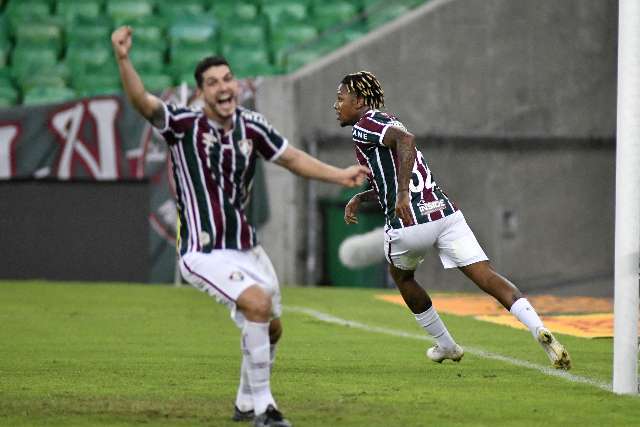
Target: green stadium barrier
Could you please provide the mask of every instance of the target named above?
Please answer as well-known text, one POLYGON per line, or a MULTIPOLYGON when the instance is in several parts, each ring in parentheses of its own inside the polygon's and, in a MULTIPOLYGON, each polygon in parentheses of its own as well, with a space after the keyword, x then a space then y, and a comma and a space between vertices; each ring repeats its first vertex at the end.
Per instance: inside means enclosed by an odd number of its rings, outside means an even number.
POLYGON ((283 56, 281 65, 286 72, 292 72, 300 68, 306 64, 315 60, 321 57, 322 52, 308 48, 294 51, 287 53, 283 56))
POLYGON ((294 22, 304 22, 309 19, 309 15, 307 5, 303 3, 293 2, 270 2, 262 6, 262 12, 265 16, 271 30, 271 31, 275 31, 279 30, 281 25, 287 25, 294 22))
POLYGON ((51 17, 41 18, 33 19, 27 22, 22 22, 15 30, 13 34, 17 44, 26 45, 44 45, 55 48, 59 53, 62 47, 63 41, 62 22, 58 19, 51 17))
POLYGON ((0 107, 8 107, 17 103, 19 98, 17 90, 13 86, 11 80, 2 78, 0 78, 0 107))
POLYGON ((11 71, 15 79, 19 80, 24 77, 32 74, 42 72, 43 69, 52 68, 58 61, 58 55, 55 48, 44 46, 20 45, 16 45, 12 51, 11 60, 11 71))
POLYGON ((23 103, 25 105, 35 105, 59 102, 67 101, 75 99, 77 95, 75 91, 66 87, 58 87, 45 86, 41 87, 35 87, 26 92, 24 96, 23 103))
POLYGON ((313 40, 318 37, 318 31, 314 26, 302 23, 298 23, 285 26, 271 36, 272 48, 275 50, 280 50, 302 44, 313 40))
POLYGON ((409 11, 410 7, 406 5, 397 3, 393 3, 381 8, 373 9, 367 20, 369 27, 372 30, 379 26, 383 25, 391 21, 405 13, 409 11))
POLYGON ((253 46, 264 46, 267 36, 264 25, 261 23, 240 23, 238 24, 222 26, 221 37, 221 43, 229 48, 239 47, 244 48, 249 48, 253 46))
POLYGON ((172 76, 177 84, 185 82, 191 85, 195 84, 194 77, 194 71, 198 62, 205 57, 214 55, 218 53, 218 48, 216 43, 212 43, 193 46, 189 45, 182 47, 171 47, 170 59, 171 61, 166 69, 167 73, 172 76))
POLYGON ((232 49, 227 52, 224 52, 226 58, 229 62, 237 77, 255 77, 260 75, 264 72, 271 75, 270 71, 272 68, 269 61, 269 56, 266 49, 252 49, 232 49))
MULTIPOLYGON (((154 48, 158 50, 164 51, 168 44, 166 32, 168 25, 175 17, 170 20, 162 16, 154 15, 152 17, 147 16, 135 18, 131 18, 121 21, 123 22, 114 21, 112 25, 114 29, 122 25, 128 25, 132 27, 134 31, 133 35, 134 41, 136 47, 142 45, 146 48, 154 48)), ((110 34, 109 39, 110 42, 110 34)))
POLYGON ((212 10, 217 18, 227 22, 254 22, 258 20, 260 15, 257 5, 248 2, 218 3, 217 2, 213 4, 212 10))
POLYGON ((92 70, 98 70, 110 63, 114 62, 113 53, 111 47, 102 42, 94 45, 76 45, 70 46, 64 60, 71 71, 76 76, 85 74, 92 70))
POLYGON ((150 17, 153 13, 153 4, 151 1, 143 0, 110 0, 106 2, 106 13, 112 18, 114 22, 124 23, 128 20, 146 17, 150 17))
POLYGON ((167 34, 172 55, 171 60, 173 62, 179 59, 174 54, 180 56, 183 48, 190 47, 196 49, 204 45, 217 47, 218 24, 216 19, 212 15, 206 14, 199 16, 188 16, 186 15, 180 16, 172 22, 168 24, 167 34))
POLYGON ((54 66, 47 68, 45 72, 33 73, 22 77, 18 81, 21 91, 24 93, 35 87, 41 86, 62 87, 66 87, 69 76, 69 71, 65 64, 55 64, 54 66))
POLYGON ((9 60, 10 53, 12 48, 12 45, 8 38, 4 37, 5 36, 0 35, 0 67, 4 67, 8 64, 9 60))
MULTIPOLYGON (((86 74, 117 72, 112 56, 110 34, 117 25, 126 24, 134 26, 135 48, 132 52, 132 59, 141 72, 164 75, 161 81, 166 83, 166 75, 178 82, 185 80, 192 85, 193 68, 202 57, 217 53, 225 54, 233 65, 237 75, 243 77, 274 74, 293 70, 359 37, 368 31, 404 13, 425 0, 401 0, 390 2, 382 0, 243 0, 185 0, 178 2, 171 0, 0 0, 0 49, 0 67, 8 68, 16 86, 26 91, 46 81, 57 87, 68 82, 70 77, 52 71, 54 66, 67 68, 82 83, 79 92, 85 93, 112 91, 117 88, 101 76, 95 87, 86 86, 82 77, 86 74), (50 77, 41 81, 29 78, 32 73, 46 69, 50 77), (357 20, 363 10, 367 15, 364 25, 361 19, 345 28, 344 24, 357 20)), ((11 96, 3 98, 4 106, 8 99, 20 99, 11 96)))
POLYGON ((46 18, 50 16, 51 10, 51 6, 47 0, 12 0, 6 5, 5 13, 9 22, 9 29, 13 32, 23 24, 28 23, 38 18, 46 18))
POLYGON ((196 16, 202 14, 205 9, 201 1, 197 0, 185 0, 178 2, 174 0, 162 0, 157 3, 157 9, 159 17, 168 22, 173 19, 184 15, 191 16, 196 16))
POLYGON ((141 73, 141 77, 145 85, 145 89, 151 92, 155 93, 159 93, 168 88, 173 86, 173 78, 169 75, 158 72, 156 73, 145 72, 147 73, 141 73))
POLYGON ((344 206, 352 197, 363 189, 348 189, 342 191, 338 197, 320 200, 320 208, 322 217, 325 254, 324 269, 326 275, 323 279, 324 283, 336 286, 367 287, 385 287, 386 264, 384 263, 364 268, 354 269, 347 268, 340 262, 338 254, 340 245, 347 237, 367 232, 384 225, 384 218, 378 206, 370 208, 361 208, 358 213, 358 224, 347 225, 344 221, 344 206))
POLYGON ((94 17, 78 16, 72 25, 66 28, 66 34, 67 46, 74 45, 79 45, 90 46, 98 44, 105 44, 110 43, 110 37, 112 29, 112 21, 107 17, 102 16, 94 17))
POLYGON ((74 24, 74 23, 78 18, 95 19, 99 17, 101 13, 102 1, 94 0, 85 0, 81 1, 75 0, 57 0, 56 14, 60 19, 64 21, 67 27, 74 24))
POLYGON ((339 3, 329 3, 322 5, 317 5, 314 9, 313 21, 320 31, 324 31, 328 29, 339 25, 357 17, 358 10, 357 6, 351 3, 345 2, 341 2, 339 3))
POLYGON ((160 72, 165 68, 164 61, 164 52, 158 48, 150 47, 136 46, 136 48, 131 51, 130 56, 132 62, 139 72, 150 71, 160 72))

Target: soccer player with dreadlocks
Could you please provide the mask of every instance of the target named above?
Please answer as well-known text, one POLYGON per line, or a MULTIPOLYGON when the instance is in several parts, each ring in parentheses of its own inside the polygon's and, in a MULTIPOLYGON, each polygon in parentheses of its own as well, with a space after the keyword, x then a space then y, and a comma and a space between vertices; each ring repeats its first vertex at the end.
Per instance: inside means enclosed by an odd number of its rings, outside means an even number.
POLYGON ((385 253, 391 274, 405 302, 421 326, 436 339, 436 344, 427 350, 427 356, 436 363, 448 359, 459 362, 464 354, 463 349, 455 342, 437 313, 428 294, 415 280, 414 272, 431 246, 437 249, 444 268, 458 268, 479 287, 497 300, 530 330, 534 337, 542 346, 556 369, 570 369, 571 361, 567 351, 544 325, 534 309, 517 287, 494 270, 467 223, 462 213, 437 184, 422 154, 415 146, 414 137, 397 118, 381 110, 384 106, 384 93, 378 79, 367 70, 345 75, 340 83, 334 108, 341 126, 353 126, 352 135, 358 162, 369 168, 370 189, 354 196, 345 207, 345 220, 348 224, 357 223, 357 212, 361 202, 378 201, 385 215, 385 253))

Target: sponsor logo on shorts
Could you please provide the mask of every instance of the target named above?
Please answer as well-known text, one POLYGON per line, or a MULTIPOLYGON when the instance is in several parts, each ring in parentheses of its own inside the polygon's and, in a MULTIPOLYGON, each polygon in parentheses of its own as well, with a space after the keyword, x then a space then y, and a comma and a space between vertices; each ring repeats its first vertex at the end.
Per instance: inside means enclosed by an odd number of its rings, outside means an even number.
POLYGON ((240 281, 244 279, 244 275, 240 272, 239 271, 235 271, 230 274, 229 279, 235 281, 240 281))
POLYGON ((418 207, 422 215, 426 215, 434 212, 442 210, 446 208, 446 203, 442 200, 433 201, 429 202, 421 201, 418 203, 418 207))

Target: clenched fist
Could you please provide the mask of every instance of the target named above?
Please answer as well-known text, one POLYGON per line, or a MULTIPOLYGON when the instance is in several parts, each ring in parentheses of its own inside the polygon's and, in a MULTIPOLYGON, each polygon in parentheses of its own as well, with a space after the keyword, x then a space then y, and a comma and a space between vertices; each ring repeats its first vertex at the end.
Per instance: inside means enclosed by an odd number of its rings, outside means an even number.
POLYGON ((133 29, 128 26, 123 26, 118 28, 113 32, 111 37, 112 43, 113 48, 117 59, 124 59, 128 57, 128 54, 132 44, 132 37, 133 29))

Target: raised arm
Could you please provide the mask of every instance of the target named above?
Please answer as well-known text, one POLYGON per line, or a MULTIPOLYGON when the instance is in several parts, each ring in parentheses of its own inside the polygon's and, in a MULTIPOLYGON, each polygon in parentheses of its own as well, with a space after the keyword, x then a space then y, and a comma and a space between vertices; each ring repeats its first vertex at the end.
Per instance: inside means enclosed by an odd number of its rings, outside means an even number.
POLYGON ((288 146, 282 154, 275 162, 296 174, 303 177, 337 184, 349 187, 353 187, 361 185, 369 171, 366 167, 354 165, 344 169, 341 169, 327 164, 313 157, 306 153, 291 146, 288 146))
POLYGON ((410 201, 411 200, 409 186, 412 173, 416 158, 416 149, 414 139, 414 135, 404 130, 397 127, 389 127, 385 134, 383 143, 396 153, 399 165, 397 170, 398 190, 395 209, 396 215, 402 220, 404 224, 412 224, 413 220, 411 212, 410 201))
POLYGON ((132 37, 133 29, 128 26, 123 26, 113 31, 111 39, 124 90, 135 109, 156 127, 160 128, 164 127, 165 121, 165 115, 164 108, 160 99, 146 91, 142 81, 135 69, 129 57, 129 52, 132 45, 132 37))

